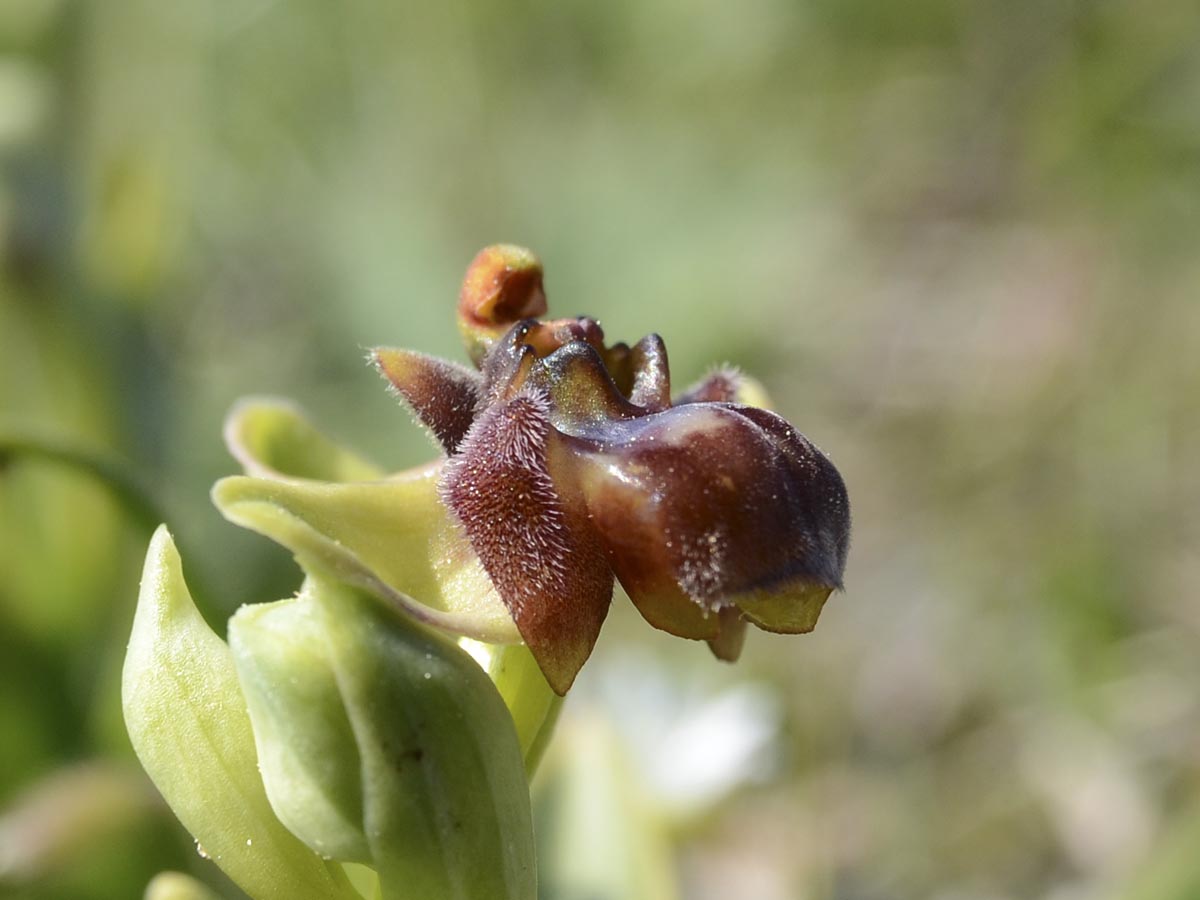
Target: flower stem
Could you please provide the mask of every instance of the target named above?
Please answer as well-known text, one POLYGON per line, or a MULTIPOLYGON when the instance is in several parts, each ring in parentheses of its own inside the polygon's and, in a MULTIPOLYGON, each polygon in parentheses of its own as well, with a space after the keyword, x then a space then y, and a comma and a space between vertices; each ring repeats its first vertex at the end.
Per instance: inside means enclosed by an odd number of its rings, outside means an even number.
POLYGON ((23 457, 48 461, 91 476, 107 487, 130 517, 148 534, 167 519, 162 507, 150 491, 136 476, 128 463, 117 457, 74 443, 67 439, 29 433, 12 432, 8 433, 0 432, 0 469, 23 457))
POLYGON ((465 638, 460 640, 460 645, 478 661, 488 674, 503 698, 513 718, 524 757, 527 776, 532 777, 555 729, 563 699, 551 689, 528 648, 524 644, 502 645, 487 644, 465 638))

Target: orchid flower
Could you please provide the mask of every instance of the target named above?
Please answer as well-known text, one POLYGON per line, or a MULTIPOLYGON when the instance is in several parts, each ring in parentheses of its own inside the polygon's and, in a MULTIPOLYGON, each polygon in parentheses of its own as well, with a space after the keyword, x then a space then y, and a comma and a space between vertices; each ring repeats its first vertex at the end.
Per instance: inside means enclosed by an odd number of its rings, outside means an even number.
POLYGON ((151 543, 123 677, 125 716, 134 748, 163 796, 214 860, 252 897, 533 897, 535 883, 528 783, 554 724, 559 705, 595 645, 618 581, 651 626, 706 643, 724 661, 739 657, 747 624, 782 633, 810 632, 828 596, 842 585, 851 522, 845 484, 827 457, 779 416, 767 410, 755 381, 723 368, 673 398, 666 349, 658 335, 610 346, 593 318, 548 319, 541 264, 527 249, 499 245, 482 250, 468 269, 457 311, 471 367, 402 349, 376 348, 370 358, 442 451, 426 465, 391 475, 327 439, 287 402, 252 400, 237 405, 226 422, 225 441, 246 473, 217 482, 212 499, 227 518, 289 547, 307 576, 296 597, 241 608, 229 622, 228 643, 209 630, 192 603, 170 535, 162 528, 151 543))
MULTIPOLYGON (((482 250, 468 269, 457 308, 459 325, 475 369, 405 349, 378 348, 370 356, 397 394, 436 440, 444 456, 426 466, 380 480, 317 484, 287 477, 254 449, 252 429, 265 414, 260 406, 236 411, 226 432, 231 448, 257 478, 219 482, 213 496, 227 516, 310 556, 316 543, 344 577, 391 600, 414 616, 451 633, 494 643, 524 640, 555 693, 565 694, 593 649, 612 597, 615 576, 649 624, 680 637, 706 640, 720 659, 737 659, 748 623, 782 634, 810 632, 828 595, 842 584, 851 523, 846 488, 837 470, 820 450, 779 416, 750 402, 761 393, 751 380, 730 369, 719 370, 673 399, 666 349, 658 335, 607 347, 599 323, 589 318, 538 320, 547 310, 541 266, 529 250, 503 245, 482 250)), ((344 470, 354 480, 368 473, 357 464, 344 470)))
POLYGON ((482 251, 468 270, 458 307, 459 324, 478 372, 408 350, 376 349, 372 358, 400 396, 440 443, 446 458, 437 464, 438 492, 460 527, 554 691, 564 694, 593 648, 610 603, 615 576, 649 624, 678 636, 706 640, 721 659, 738 658, 747 622, 776 633, 810 632, 828 595, 841 585, 849 537, 849 506, 843 480, 827 457, 778 415, 747 403, 747 380, 732 370, 720 370, 673 400, 666 348, 658 335, 608 347, 599 324, 590 318, 538 321, 547 310, 540 265, 528 250, 500 245, 482 251))

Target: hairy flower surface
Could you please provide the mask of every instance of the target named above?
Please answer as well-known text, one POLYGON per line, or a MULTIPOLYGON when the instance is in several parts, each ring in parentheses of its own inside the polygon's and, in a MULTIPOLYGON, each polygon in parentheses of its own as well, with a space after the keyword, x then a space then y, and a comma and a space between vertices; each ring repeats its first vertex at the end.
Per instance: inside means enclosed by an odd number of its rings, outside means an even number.
POLYGON ((844 482, 829 459, 778 415, 747 403, 754 385, 733 371, 719 371, 672 400, 666 348, 656 334, 633 345, 606 345, 599 323, 585 317, 538 321, 546 306, 540 265, 528 250, 500 245, 482 251, 468 271, 459 305, 459 325, 478 371, 407 350, 377 349, 372 357, 398 393, 448 455, 436 476, 438 494, 456 518, 515 625, 555 692, 565 693, 590 653, 608 609, 615 576, 651 625, 682 637, 707 640, 717 656, 733 661, 739 655, 747 622, 772 632, 810 632, 828 595, 842 584, 851 520, 844 482))

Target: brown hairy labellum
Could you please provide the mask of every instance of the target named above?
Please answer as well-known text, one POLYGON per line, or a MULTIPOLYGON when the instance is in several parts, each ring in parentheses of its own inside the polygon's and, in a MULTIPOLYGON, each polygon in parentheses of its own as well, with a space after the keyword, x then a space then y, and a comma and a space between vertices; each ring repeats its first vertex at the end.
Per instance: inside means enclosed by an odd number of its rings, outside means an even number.
POLYGON ((830 460, 780 416, 746 402, 743 377, 734 370, 720 369, 672 401, 667 349, 655 334, 633 345, 606 345, 599 324, 588 318, 537 321, 545 306, 540 263, 521 248, 501 247, 481 251, 468 272, 459 307, 460 326, 479 372, 404 350, 375 350, 376 365, 448 453, 439 488, 554 691, 565 694, 592 649, 610 604, 614 577, 652 626, 682 637, 705 640, 720 659, 737 659, 748 623, 784 634, 810 631, 829 593, 841 587, 849 540, 850 514, 845 484, 830 460))

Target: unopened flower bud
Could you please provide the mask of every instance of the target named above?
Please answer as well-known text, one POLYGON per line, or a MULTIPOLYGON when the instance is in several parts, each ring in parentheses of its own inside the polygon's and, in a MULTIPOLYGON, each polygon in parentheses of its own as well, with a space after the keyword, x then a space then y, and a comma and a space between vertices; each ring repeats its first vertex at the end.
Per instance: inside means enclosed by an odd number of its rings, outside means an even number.
POLYGON ((242 607, 229 622, 229 643, 253 724, 260 772, 273 809, 289 830, 322 856, 343 861, 370 863, 371 853, 363 828, 363 804, 360 761, 352 727, 340 695, 320 608, 308 595, 279 602, 242 607))
POLYGON ((543 285, 543 270, 540 262, 530 250, 513 245, 493 245, 482 250, 470 264, 462 285, 458 308, 458 323, 472 360, 478 365, 496 339, 514 323, 524 318, 535 318, 545 314, 547 306, 543 285))

